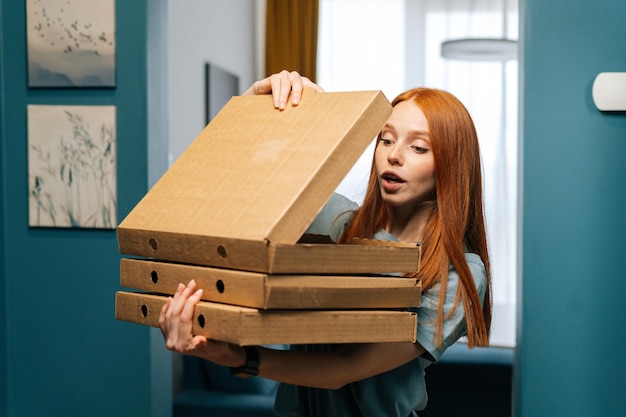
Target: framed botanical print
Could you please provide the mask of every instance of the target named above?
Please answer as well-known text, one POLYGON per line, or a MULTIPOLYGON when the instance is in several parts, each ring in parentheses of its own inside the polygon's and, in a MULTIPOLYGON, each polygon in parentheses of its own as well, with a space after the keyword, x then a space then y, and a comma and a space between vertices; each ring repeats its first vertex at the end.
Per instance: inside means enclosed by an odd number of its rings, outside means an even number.
POLYGON ((94 228, 114 229, 117 224, 117 211, 116 110, 115 106, 74 106, 52 105, 28 105, 28 162, 29 184, 29 226, 34 227, 94 228))

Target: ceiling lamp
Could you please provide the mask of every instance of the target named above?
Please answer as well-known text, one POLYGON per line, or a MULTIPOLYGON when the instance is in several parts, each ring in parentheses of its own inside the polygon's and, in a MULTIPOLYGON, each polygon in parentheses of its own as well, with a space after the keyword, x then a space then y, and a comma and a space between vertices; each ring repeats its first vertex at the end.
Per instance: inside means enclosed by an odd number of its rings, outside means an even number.
MULTIPOLYGON (((502 61, 514 59, 518 57, 518 41, 506 38, 507 30, 507 1, 503 0, 502 5, 502 16, 503 24, 502 28, 503 38, 467 38, 444 41, 441 46, 441 55, 443 58, 450 59, 476 61, 502 61)), ((469 13, 470 19, 473 11, 471 6, 469 13)))
POLYGON ((518 50, 517 41, 504 38, 466 38, 464 39, 450 40, 442 43, 441 48, 441 53, 442 57, 449 59, 481 61, 508 60, 517 58, 518 50))

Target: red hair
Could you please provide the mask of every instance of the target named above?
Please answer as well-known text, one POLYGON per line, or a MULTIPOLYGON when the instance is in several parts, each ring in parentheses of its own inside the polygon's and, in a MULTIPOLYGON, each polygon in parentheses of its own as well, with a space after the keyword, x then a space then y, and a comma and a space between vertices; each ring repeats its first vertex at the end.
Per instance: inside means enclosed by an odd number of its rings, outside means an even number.
MULTIPOLYGON (((450 262, 458 273, 459 281, 454 308, 462 301, 467 325, 468 346, 488 346, 491 317, 491 289, 489 259, 484 221, 480 153, 476 131, 469 112, 456 97, 444 91, 426 88, 417 88, 402 93, 392 101, 392 107, 403 101, 411 101, 421 109, 427 119, 435 168, 436 200, 432 202, 432 211, 424 231, 420 269, 415 275, 421 279, 424 291, 439 283, 441 287, 437 326, 437 344, 442 342, 443 310, 450 262), (477 254, 484 263, 487 274, 487 289, 482 309, 474 281, 464 255, 465 251, 477 254)), ((342 243, 356 237, 372 238, 375 233, 385 227, 389 216, 388 209, 381 196, 375 167, 373 163, 367 191, 362 205, 356 212, 341 238, 342 243)))

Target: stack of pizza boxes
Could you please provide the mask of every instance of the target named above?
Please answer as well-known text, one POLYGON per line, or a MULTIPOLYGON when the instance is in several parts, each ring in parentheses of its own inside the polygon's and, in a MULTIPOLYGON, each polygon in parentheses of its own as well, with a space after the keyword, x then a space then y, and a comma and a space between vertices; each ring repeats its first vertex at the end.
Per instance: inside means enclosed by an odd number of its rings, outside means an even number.
POLYGON ((121 286, 130 289, 116 293, 116 319, 156 327, 162 306, 180 283, 187 284, 192 278, 203 291, 203 299, 195 308, 193 333, 240 345, 415 341, 418 316, 408 308, 419 306, 421 294, 420 280, 401 276, 418 269, 420 254, 419 245, 359 239, 345 244, 337 244, 323 236, 307 236, 305 231, 384 124, 391 112, 391 105, 379 90, 319 94, 305 93, 301 104, 281 111, 273 109, 271 96, 233 97, 180 157, 118 226, 118 237, 121 259, 121 286))

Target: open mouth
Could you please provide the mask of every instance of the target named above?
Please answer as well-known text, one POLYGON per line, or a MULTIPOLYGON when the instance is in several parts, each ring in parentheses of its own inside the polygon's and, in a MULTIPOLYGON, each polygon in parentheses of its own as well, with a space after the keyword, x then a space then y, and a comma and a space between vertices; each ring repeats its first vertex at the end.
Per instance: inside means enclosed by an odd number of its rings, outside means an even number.
POLYGON ((405 180, 391 172, 384 172, 381 176, 382 179, 387 182, 392 183, 401 183, 405 182, 405 180))

